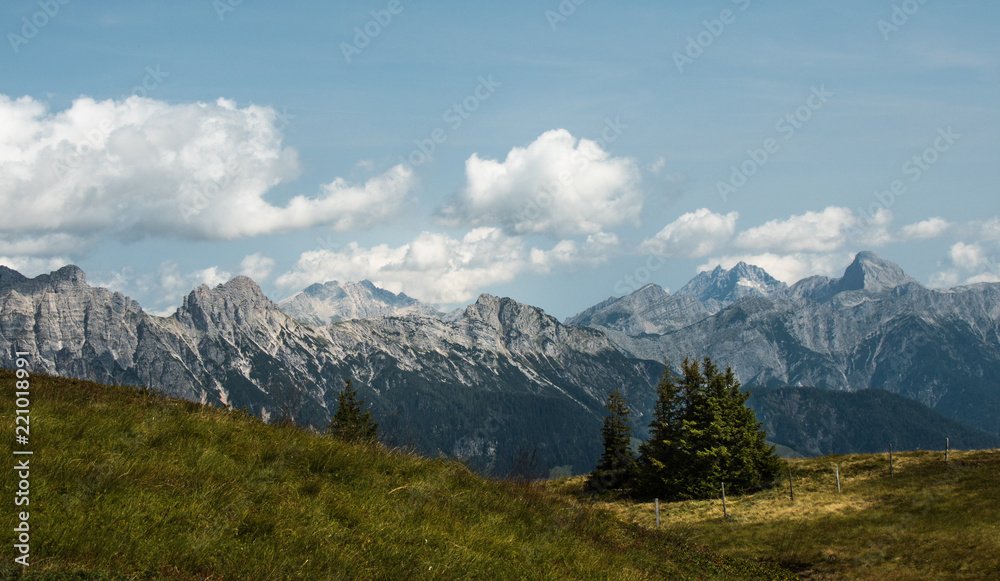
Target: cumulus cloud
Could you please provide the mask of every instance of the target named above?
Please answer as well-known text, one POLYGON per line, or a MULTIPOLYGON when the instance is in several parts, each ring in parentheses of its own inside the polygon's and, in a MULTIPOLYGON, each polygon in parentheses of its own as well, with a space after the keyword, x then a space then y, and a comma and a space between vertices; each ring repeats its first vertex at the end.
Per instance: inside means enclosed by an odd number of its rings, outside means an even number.
POLYGON ((919 240, 935 238, 940 236, 953 226, 951 223, 939 217, 935 217, 905 226, 901 229, 901 236, 903 240, 919 240))
POLYGON ((686 213, 665 227, 652 238, 646 240, 638 247, 641 252, 655 254, 663 256, 702 257, 723 248, 731 239, 735 231, 738 213, 734 211, 724 215, 715 213, 705 207, 694 212, 686 213))
POLYGON ((10 268, 17 271, 27 277, 32 278, 41 274, 48 274, 72 262, 62 257, 44 258, 21 256, 0 256, 0 265, 10 268))
POLYGON ((802 253, 780 254, 771 253, 730 255, 712 258, 698 267, 698 271, 713 270, 717 265, 727 269, 731 268, 741 261, 761 267, 773 277, 787 284, 792 284, 812 275, 822 275, 832 277, 838 277, 842 275, 845 268, 853 261, 853 254, 840 252, 838 253, 802 253))
POLYGON ((240 109, 231 100, 177 105, 133 96, 123 101, 77 98, 68 109, 51 113, 45 105, 29 97, 13 99, 0 94, 0 206, 0 245, 27 245, 37 254, 57 253, 70 244, 77 252, 107 235, 128 241, 150 235, 202 239, 230 239, 327 225, 339 230, 367 227, 387 218, 403 201, 413 179, 412 171, 399 165, 363 184, 352 185, 339 178, 320 187, 316 196, 296 196, 283 205, 275 205, 264 198, 273 187, 296 178, 300 170, 296 150, 282 145, 280 116, 271 108, 252 105, 240 109))
POLYGON ((943 287, 949 287, 961 284, 972 284, 987 282, 1000 282, 1000 265, 992 257, 983 243, 967 243, 960 241, 950 246, 948 254, 951 266, 933 275, 931 279, 932 286, 943 287))
POLYGON ((638 223, 644 197, 639 190, 640 174, 637 163, 629 158, 614 158, 594 141, 574 138, 568 131, 560 129, 546 132, 525 148, 514 147, 503 161, 481 158, 475 153, 466 162, 466 184, 450 203, 438 212, 442 222, 451 225, 498 225, 508 233, 595 234, 625 223, 638 223))
POLYGON ((972 270, 980 267, 985 264, 985 255, 982 247, 978 244, 966 244, 963 242, 958 242, 950 248, 949 253, 950 258, 953 263, 960 268, 968 270, 972 270))
POLYGON ((547 273, 560 266, 572 266, 576 265, 597 266, 606 262, 621 248, 620 240, 615 234, 603 233, 588 235, 583 245, 573 240, 563 240, 547 251, 532 247, 530 254, 531 265, 538 271, 547 273))
POLYGON ((241 261, 240 268, 240 273, 249 277, 259 283, 267 279, 275 266, 274 260, 259 253, 255 253, 247 256, 241 261))
POLYGON ((820 212, 809 212, 784 219, 771 220, 762 225, 741 232, 734 241, 734 246, 746 250, 757 251, 774 250, 786 253, 805 252, 828 252, 838 249, 846 243, 848 229, 857 226, 858 220, 850 209, 831 206, 820 212))
POLYGON ((316 250, 303 253, 292 270, 278 277, 276 284, 283 289, 297 290, 314 283, 335 280, 371 280, 374 284, 395 292, 404 292, 427 303, 446 304, 470 301, 487 285, 509 282, 527 267, 523 244, 519 238, 506 236, 500 229, 483 227, 472 230, 459 240, 440 233, 424 232, 411 242, 398 247, 383 244, 366 249, 353 242, 341 250, 316 250))

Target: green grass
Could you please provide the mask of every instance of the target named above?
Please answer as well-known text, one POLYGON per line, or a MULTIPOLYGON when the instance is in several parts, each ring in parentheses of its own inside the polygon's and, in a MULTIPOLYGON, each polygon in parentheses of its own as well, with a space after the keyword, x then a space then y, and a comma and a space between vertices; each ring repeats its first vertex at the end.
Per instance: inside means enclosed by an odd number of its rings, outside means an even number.
MULTIPOLYGON (((729 520, 723 518, 721 500, 661 503, 661 528, 730 556, 775 562, 797 572, 804 579, 867 579, 883 581, 931 579, 1000 579, 1000 455, 1000 451, 952 452, 947 464, 943 452, 915 452, 894 454, 894 477, 889 476, 887 455, 854 455, 788 460, 792 469, 795 499, 790 501, 787 479, 775 488, 749 496, 728 498, 729 520), (834 465, 840 466, 842 495, 836 489, 834 465)), ((653 504, 610 500, 596 505, 616 512, 624 520, 655 529, 653 504)), ((548 483, 549 490, 581 501, 579 494, 580 477, 548 483)))
MULTIPOLYGON (((457 462, 428 459, 374 445, 349 444, 289 427, 271 426, 242 414, 159 397, 138 390, 38 375, 32 378, 31 437, 31 568, 12 566, 12 543, 7 542, 0 578, 48 580, 77 579, 407 579, 791 579, 795 576, 774 567, 713 553, 668 534, 622 521, 611 511, 586 506, 536 486, 485 480, 457 462)), ((13 373, 1 370, 3 432, 13 439, 13 373)), ((9 460, 0 471, 3 483, 16 482, 9 460)), ((13 487, 5 484, 6 506, 12 507, 13 487)), ((9 508, 3 520, 6 529, 15 518, 9 508)))

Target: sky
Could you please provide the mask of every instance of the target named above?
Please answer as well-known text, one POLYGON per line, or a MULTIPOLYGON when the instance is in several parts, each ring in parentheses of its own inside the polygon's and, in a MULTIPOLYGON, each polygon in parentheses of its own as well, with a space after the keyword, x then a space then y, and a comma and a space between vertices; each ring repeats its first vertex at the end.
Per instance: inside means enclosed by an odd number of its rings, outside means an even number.
POLYGON ((752 262, 788 284, 812 274, 839 276, 857 251, 872 249, 930 287, 1000 281, 1000 77, 1000 5, 993 0, 621 2, 586 0, 486 3, 387 1, 343 2, 6 0, 0 14, 0 263, 33 277, 71 263, 85 269, 89 283, 125 293, 154 314, 169 315, 195 286, 250 275, 276 302, 316 282, 366 280, 447 310, 468 303, 484 291, 541 307, 560 319, 651 282, 675 292, 701 270, 752 262))

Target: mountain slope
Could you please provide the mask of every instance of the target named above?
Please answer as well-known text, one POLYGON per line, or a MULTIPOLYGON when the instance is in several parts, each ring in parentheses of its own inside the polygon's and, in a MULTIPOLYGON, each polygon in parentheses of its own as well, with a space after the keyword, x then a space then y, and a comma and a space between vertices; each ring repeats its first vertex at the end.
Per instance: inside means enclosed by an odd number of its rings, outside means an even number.
MULTIPOLYGON (((530 486, 482 479, 457 462, 430 460, 377 446, 350 444, 285 426, 269 426, 243 414, 83 381, 32 375, 32 416, 45 420, 32 433, 30 530, 32 538, 29 569, 0 564, 0 579, 108 579, 196 579, 610 579, 794 579, 785 571, 710 553, 661 532, 649 532, 604 512, 581 506, 530 486)), ((13 398, 0 398, 0 411, 6 429, 13 433, 13 398)), ((14 462, 5 462, 0 473, 3 482, 15 482, 14 462)), ((11 386, 15 380, 13 371, 0 370, 0 385, 11 386)))
POLYGON ((698 298, 683 295, 671 296, 658 285, 650 284, 624 297, 618 298, 611 298, 565 320, 566 325, 588 326, 614 330, 630 335, 661 334, 687 326, 708 317, 711 313, 698 298))
POLYGON ((628 357, 597 330, 564 326, 538 309, 485 294, 453 323, 425 317, 381 317, 318 327, 298 323, 265 297, 253 281, 243 276, 215 288, 196 287, 170 318, 152 317, 123 295, 90 287, 78 267, 66 267, 51 275, 29 279, 0 270, 0 346, 4 351, 0 364, 10 367, 11 346, 33 354, 37 371, 110 383, 148 385, 188 400, 245 409, 270 421, 286 418, 322 429, 328 423, 343 381, 353 378, 364 400, 370 402, 388 440, 413 445, 428 454, 444 453, 466 459, 476 468, 504 474, 521 454, 535 449, 539 469, 570 465, 578 472, 590 470, 600 453, 600 427, 606 393, 621 387, 635 407, 637 427, 646 422, 642 412, 651 407, 660 364, 628 357))
POLYGON ((852 392, 834 391, 815 388, 754 389, 748 404, 755 409, 771 441, 785 445, 802 454, 813 456, 833 454, 878 453, 886 451, 891 443, 896 451, 944 449, 947 437, 953 450, 991 449, 1000 447, 1000 438, 968 427, 944 416, 913 400, 877 388, 852 392))
POLYGON ((358 282, 343 282, 332 281, 324 284, 314 284, 277 304, 283 311, 299 321, 315 325, 326 325, 352 319, 361 319, 385 316, 397 316, 414 315, 440 317, 441 313, 402 293, 396 294, 377 287, 368 280, 358 282))

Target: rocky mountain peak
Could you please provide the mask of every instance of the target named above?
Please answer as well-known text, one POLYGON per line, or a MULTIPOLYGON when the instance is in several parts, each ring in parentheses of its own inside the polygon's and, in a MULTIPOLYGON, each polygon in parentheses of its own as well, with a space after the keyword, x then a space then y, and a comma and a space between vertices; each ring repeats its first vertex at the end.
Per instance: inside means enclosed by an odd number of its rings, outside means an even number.
POLYGON ((895 263, 888 261, 871 251, 858 252, 852 263, 846 268, 843 276, 837 280, 821 276, 813 276, 798 282, 789 289, 789 295, 793 298, 806 298, 821 302, 828 300, 840 293, 850 291, 862 291, 876 293, 913 283, 920 284, 916 280, 909 276, 895 263))
POLYGON ((32 278, 27 278, 17 271, 0 265, 0 290, 17 289, 29 293, 36 292, 42 289, 58 290, 81 289, 89 289, 85 273, 78 267, 74 265, 66 265, 55 271, 32 278))
POLYGON ((709 310, 714 312, 746 296, 771 296, 786 289, 787 285, 768 274, 764 269, 741 261, 728 270, 718 266, 711 271, 704 271, 700 273, 676 293, 677 295, 694 297, 704 303, 709 310))
POLYGON ((334 281, 314 284, 279 303, 280 308, 295 319, 313 325, 327 325, 347 320, 372 318, 386 316, 402 316, 413 315, 437 317, 442 315, 432 307, 425 305, 403 293, 395 293, 378 287, 368 279, 358 282, 347 281, 343 282, 334 281))
POLYGON ((893 288, 917 281, 908 275, 896 264, 883 259, 874 252, 864 251, 858 253, 853 261, 847 268, 838 285, 838 291, 855 290, 865 290, 876 292, 893 288))

